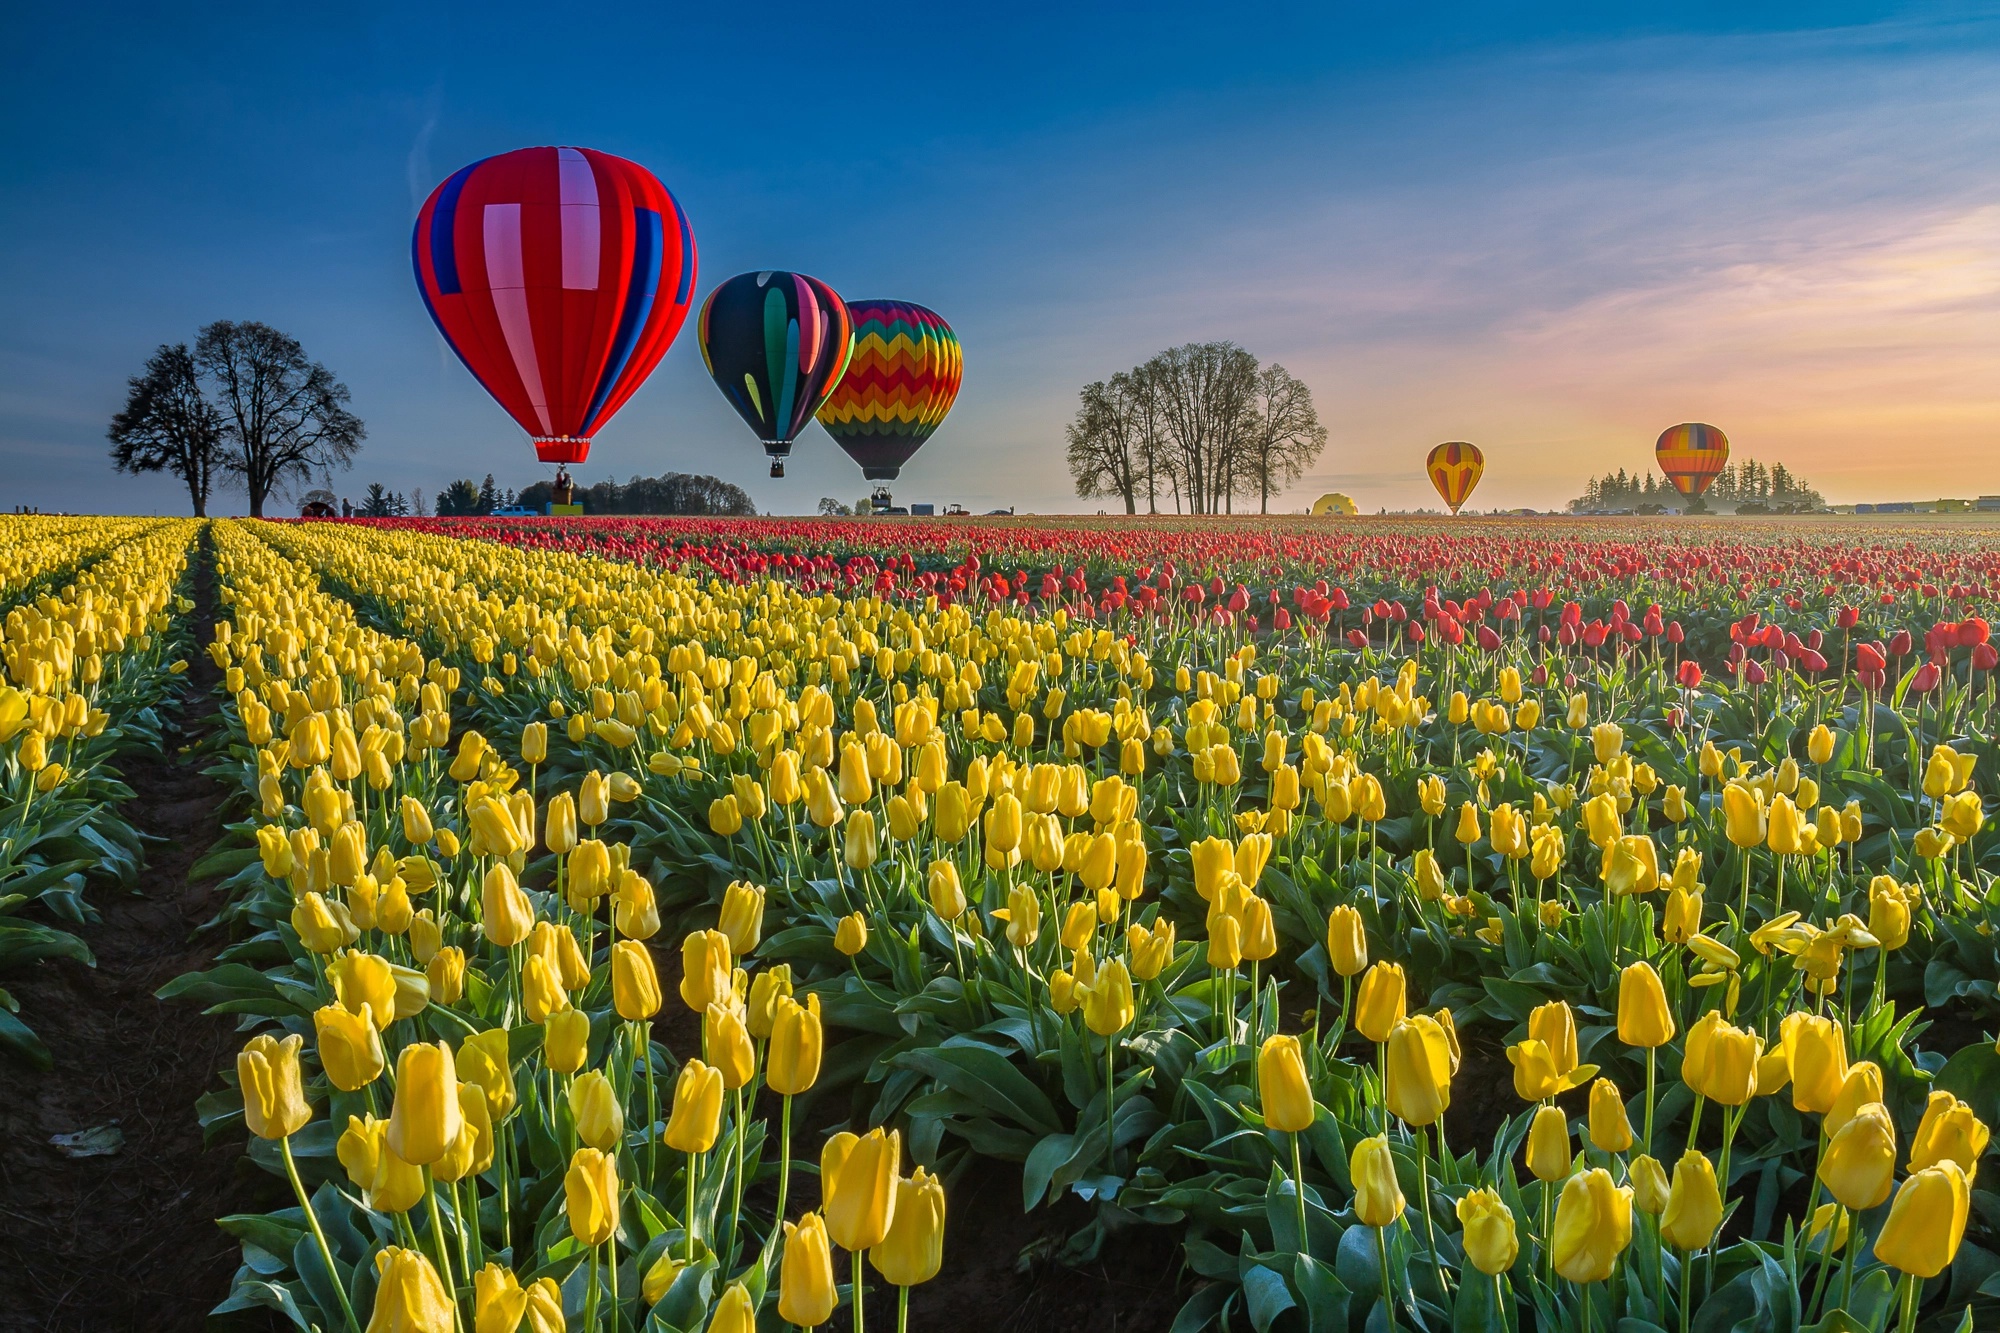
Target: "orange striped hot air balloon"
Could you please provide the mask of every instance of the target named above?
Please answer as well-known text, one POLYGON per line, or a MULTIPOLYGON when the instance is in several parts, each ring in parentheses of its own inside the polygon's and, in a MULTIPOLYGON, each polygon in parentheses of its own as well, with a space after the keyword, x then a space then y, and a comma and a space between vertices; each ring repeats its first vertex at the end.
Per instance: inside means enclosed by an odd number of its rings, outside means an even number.
POLYGON ((1726 464, 1729 453, 1728 439, 1720 429, 1701 423, 1683 423, 1670 428, 1659 436, 1656 446, 1656 459, 1663 473, 1681 494, 1690 499, 1701 496, 1726 464))
POLYGON ((1480 480, 1484 467, 1483 455, 1477 447, 1467 442, 1455 441, 1436 445, 1426 459, 1426 470, 1434 486, 1453 514, 1457 514, 1480 480))

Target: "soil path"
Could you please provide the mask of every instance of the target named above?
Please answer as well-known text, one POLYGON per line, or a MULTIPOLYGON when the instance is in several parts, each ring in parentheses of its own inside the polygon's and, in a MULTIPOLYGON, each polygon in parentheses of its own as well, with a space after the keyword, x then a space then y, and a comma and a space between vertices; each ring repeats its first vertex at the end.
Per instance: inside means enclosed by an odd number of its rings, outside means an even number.
MULTIPOLYGON (((229 1213, 280 1206, 281 1185, 248 1168, 239 1140, 204 1150, 194 1105, 237 1049, 232 1022, 155 1000, 154 991, 179 973, 208 966, 226 941, 219 933, 193 934, 220 906, 208 885, 189 885, 188 870, 220 834, 221 785, 203 775, 194 748, 208 731, 217 672, 205 654, 191 651, 191 679, 181 707, 168 716, 163 752, 126 754, 119 768, 136 795, 127 812, 137 826, 164 841, 150 844, 138 895, 98 889, 91 897, 103 920, 80 931, 96 957, 97 967, 51 961, 14 979, 23 1011, 54 1052, 55 1070, 45 1075, 12 1064, 0 1069, 0 1320, 0 1330, 180 1330, 202 1328, 206 1312, 226 1295, 238 1247, 209 1220, 229 1213), (71 1161, 52 1150, 50 1136, 115 1123, 124 1133, 117 1155, 71 1161)), ((195 558, 196 644, 208 642, 214 611, 212 549, 205 532, 195 558)))

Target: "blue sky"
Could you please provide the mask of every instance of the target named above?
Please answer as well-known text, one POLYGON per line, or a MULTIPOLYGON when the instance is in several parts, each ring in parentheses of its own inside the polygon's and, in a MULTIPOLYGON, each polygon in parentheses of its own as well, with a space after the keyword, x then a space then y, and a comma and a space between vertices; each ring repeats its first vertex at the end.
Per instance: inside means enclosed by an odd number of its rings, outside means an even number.
MULTIPOLYGON (((0 505, 171 512, 185 502, 173 481, 112 476, 102 430, 147 353, 217 317, 263 319, 294 334, 351 387, 371 437, 343 490, 424 488, 489 471, 515 486, 542 475, 523 436, 442 347, 412 287, 407 230, 425 193, 456 166, 527 143, 579 143, 634 158, 662 177, 688 210, 701 252, 701 291, 746 268, 798 268, 854 295, 911 298, 945 313, 965 342, 967 382, 951 419, 904 473, 901 498, 1081 510, 1061 465, 1061 431, 1081 386, 1180 341, 1229 337, 1306 379, 1332 435, 1326 456, 1284 505, 1339 487, 1369 510, 1427 501, 1419 462, 1438 439, 1473 439, 1490 457, 1477 504, 1555 506, 1595 467, 1647 465, 1654 434, 1681 419, 1721 424, 1742 453, 1792 464, 1836 501, 2000 492, 2000 7, 1810 5, 1402 7, 1178 5, 892 8, 492 6, 304 6, 48 7, 13 19, 0 83, 0 505)), ((647 385, 599 437, 586 475, 715 471, 778 513, 864 493, 858 470, 814 427, 781 483, 703 372, 690 325, 647 385)))

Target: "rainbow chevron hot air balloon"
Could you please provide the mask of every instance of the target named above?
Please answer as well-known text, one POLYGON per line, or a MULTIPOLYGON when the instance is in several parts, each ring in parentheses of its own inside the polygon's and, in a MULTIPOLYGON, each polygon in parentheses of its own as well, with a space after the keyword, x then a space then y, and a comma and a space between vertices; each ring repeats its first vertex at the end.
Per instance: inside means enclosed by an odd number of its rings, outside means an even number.
POLYGON ((923 443, 937 430, 952 406, 962 379, 963 359, 961 346, 951 327, 935 312, 909 302, 863 298, 847 302, 854 324, 854 349, 846 371, 816 415, 821 424, 871 481, 890 481, 923 443))
POLYGON ((1728 439, 1720 429, 1701 423, 1684 423, 1670 428, 1660 435, 1656 444, 1656 459, 1663 473, 1683 496, 1693 499, 1702 495, 1726 464, 1729 453, 1728 439))
POLYGON ((1427 456, 1426 470, 1434 486, 1453 514, 1457 514, 1480 480, 1484 466, 1483 453, 1475 446, 1467 442, 1455 441, 1436 445, 1427 456))

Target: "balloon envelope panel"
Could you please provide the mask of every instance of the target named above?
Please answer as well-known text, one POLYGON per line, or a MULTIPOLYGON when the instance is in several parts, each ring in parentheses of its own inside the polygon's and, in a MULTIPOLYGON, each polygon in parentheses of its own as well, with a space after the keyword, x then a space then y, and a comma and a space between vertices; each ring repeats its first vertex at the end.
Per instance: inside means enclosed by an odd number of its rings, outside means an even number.
POLYGON ((698 335, 707 368, 720 389, 773 456, 782 457, 844 373, 852 350, 853 326, 846 304, 825 283, 805 275, 772 270, 736 275, 713 290, 700 311, 698 335))
POLYGON ((1483 453, 1475 446, 1466 442, 1454 441, 1435 446, 1427 456, 1426 470, 1434 486, 1453 514, 1457 513, 1478 483, 1484 468, 1483 453))
POLYGON ((845 373, 818 413, 819 422, 871 480, 894 480, 900 468, 939 427, 952 406, 962 381, 963 353, 955 333, 937 313, 913 303, 872 299, 847 302, 854 321, 854 351, 845 373))
POLYGON ((671 193, 643 166, 593 149, 537 146, 503 154, 463 167, 435 189, 420 211, 411 241, 418 287, 441 334, 480 383, 533 438, 545 462, 581 462, 587 455, 591 436, 627 401, 663 357, 687 317, 696 278, 696 248, 688 220, 671 193))
POLYGON ((1663 432, 1656 443, 1656 460, 1669 481, 1687 498, 1696 498, 1704 492, 1727 463, 1729 452, 1728 440, 1720 429, 1701 423, 1682 423, 1663 432))

